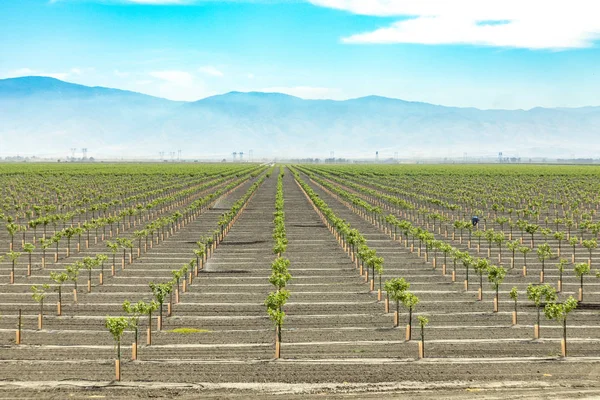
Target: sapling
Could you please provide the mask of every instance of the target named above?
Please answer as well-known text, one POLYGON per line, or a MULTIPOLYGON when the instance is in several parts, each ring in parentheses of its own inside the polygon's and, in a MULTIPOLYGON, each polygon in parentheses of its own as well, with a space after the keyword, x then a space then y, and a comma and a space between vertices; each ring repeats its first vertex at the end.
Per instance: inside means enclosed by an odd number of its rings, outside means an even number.
POLYGON ((68 276, 68 279, 71 280, 74 286, 73 293, 73 299, 74 303, 77 303, 77 290, 78 288, 77 283, 80 270, 83 265, 84 264, 78 261, 71 265, 66 265, 65 270, 68 276))
POLYGON ((531 249, 535 248, 534 247, 534 234, 538 231, 539 227, 538 225, 528 223, 525 227, 525 231, 531 235, 531 249))
POLYGON ((394 319, 394 326, 398 327, 399 323, 399 306, 404 292, 409 289, 410 285, 404 278, 395 278, 386 281, 384 287, 389 298, 396 302, 396 309, 394 319))
POLYGON ((378 275, 379 280, 378 297, 378 301, 381 301, 382 287, 382 275, 384 270, 383 263, 383 258, 381 257, 376 257, 374 265, 374 268, 378 275))
POLYGON ((108 256, 107 256, 103 254, 98 254, 97 256, 96 254, 96 259, 101 268, 100 274, 99 277, 99 284, 102 285, 103 285, 104 270, 104 262, 108 260, 108 256))
POLYGON ((115 365, 116 367, 116 380, 120 382, 121 376, 120 372, 121 350, 121 339, 125 330, 129 327, 129 320, 125 317, 110 317, 106 317, 105 325, 106 327, 112 335, 116 343, 117 357, 115 365))
POLYGON ((567 356, 567 315, 573 310, 577 307, 578 303, 571 295, 562 303, 549 303, 545 305, 544 312, 547 318, 552 320, 553 319, 561 323, 563 328, 562 351, 562 356, 565 357, 567 356))
POLYGON ((7 253, 7 255, 11 261, 12 264, 10 276, 10 284, 14 284, 15 274, 15 267, 19 258, 21 255, 21 253, 12 250, 7 253))
POLYGON ((474 264, 474 267, 475 271, 479 274, 480 280, 479 284, 480 283, 478 291, 478 300, 480 301, 482 300, 483 290, 483 274, 487 271, 490 266, 489 260, 482 258, 479 259, 478 258, 474 264))
POLYGON ((590 266, 589 264, 584 262, 585 263, 579 263, 574 266, 574 272, 577 277, 580 278, 579 298, 579 302, 583 302, 583 283, 584 275, 590 274, 590 266))
POLYGON ((569 244, 570 245, 571 245, 573 250, 572 254, 572 258, 571 262, 575 264, 576 247, 579 242, 579 239, 575 236, 573 236, 568 240, 569 244))
POLYGON ((583 240, 581 245, 587 249, 589 253, 588 263, 591 267, 592 255, 593 249, 597 248, 598 244, 596 240, 594 239, 591 239, 587 240, 583 240))
MULTIPOLYGON (((125 300, 122 306, 124 311, 129 314, 129 328, 133 329, 134 335, 134 343, 132 349, 132 359, 136 360, 137 358, 138 341, 139 331, 139 322, 140 318, 144 315, 151 315, 152 311, 156 309, 158 305, 153 301, 148 304, 141 300, 136 303, 132 305, 129 300, 125 300)), ((151 319, 149 325, 149 330, 151 330, 151 319)))
POLYGON ((558 263, 557 267, 559 274, 559 278, 557 286, 557 290, 558 292, 562 292, 562 288, 563 276, 564 269, 568 264, 568 260, 563 258, 561 258, 558 263))
POLYGON ((420 343, 420 352, 419 357, 421 358, 425 358, 424 341, 425 343, 425 335, 424 330, 425 332, 425 327, 429 322, 428 318, 424 316, 421 315, 417 317, 420 325, 421 340, 420 343))
POLYGON ((38 319, 38 328, 39 330, 43 329, 43 306, 44 300, 47 294, 47 292, 50 288, 49 284, 44 284, 41 286, 34 285, 31 287, 32 295, 33 300, 40 304, 40 309, 38 319))
POLYGON ((551 247, 547 244, 549 243, 543 243, 536 250, 538 258, 541 262, 542 264, 542 268, 540 272, 540 283, 544 283, 545 261, 546 260, 552 257, 551 247))
POLYGON ((407 291, 404 291, 401 296, 401 300, 403 304, 408 310, 408 324, 406 328, 406 341, 410 341, 412 337, 412 314, 414 307, 420 302, 417 296, 407 291))
POLYGON ((527 288, 527 295, 529 300, 533 301, 537 309, 537 321, 534 327, 534 339, 538 339, 540 336, 540 314, 543 301, 544 302, 555 302, 557 298, 556 291, 554 288, 547 284, 541 285, 537 285, 529 284, 527 288))
POLYGON ((112 266, 111 268, 113 277, 115 273, 116 253, 118 251, 119 245, 118 243, 107 240, 106 245, 111 251, 112 253, 112 266))
POLYGON ((565 238, 565 234, 566 233, 557 231, 558 232, 554 232, 553 236, 558 242, 558 247, 557 256, 559 256, 560 258, 561 252, 561 244, 562 242, 565 238))
POLYGON ((45 268, 46 261, 45 260, 46 254, 46 250, 53 244, 52 240, 43 238, 43 239, 40 240, 40 244, 42 249, 42 268, 45 268))
POLYGON ((162 283, 158 283, 151 282, 149 285, 152 291, 155 298, 159 305, 159 312, 158 329, 162 331, 163 319, 163 307, 164 301, 167 295, 172 293, 173 282, 162 283))
POLYGON ((271 292, 267 297, 264 303, 267 308, 267 312, 271 320, 274 324, 276 328, 276 349, 275 358, 280 358, 280 348, 282 340, 282 327, 285 317, 285 313, 282 308, 288 300, 290 295, 289 291, 283 289, 276 292, 271 292))
POLYGON ((94 258, 87 256, 83 258, 83 266, 88 272, 87 292, 90 293, 92 289, 92 272, 93 268, 99 264, 97 258, 94 258))
POLYGON ((518 321, 517 320, 517 305, 518 295, 518 291, 517 287, 513 287, 509 293, 510 298, 514 301, 514 308, 512 322, 513 325, 516 325, 518 321))
POLYGON ((288 270, 288 266, 290 265, 290 261, 286 258, 278 257, 273 261, 272 266, 272 273, 269 278, 269 282, 279 290, 280 290, 286 287, 287 283, 292 277, 288 270))
POLYGON ((62 286, 70 277, 64 272, 59 273, 55 272, 50 272, 50 279, 55 282, 55 286, 54 290, 58 292, 57 315, 60 316, 62 315, 62 286))
POLYGON ((515 254, 516 250, 518 250, 520 246, 518 240, 513 240, 515 241, 508 241, 507 244, 507 248, 512 252, 511 261, 511 269, 514 269, 515 265, 515 254))
POLYGON ((526 276, 527 274, 527 252, 528 254, 531 250, 531 248, 524 246, 522 246, 517 249, 523 254, 523 263, 524 261, 523 268, 523 275, 526 276))
POLYGON ((172 270, 171 273, 173 277, 173 279, 175 283, 175 303, 178 304, 179 302, 180 293, 179 288, 180 280, 183 275, 183 273, 181 269, 177 270, 172 270))
POLYGON ((35 249, 36 248, 33 244, 29 243, 25 243, 22 247, 24 252, 28 253, 28 259, 27 276, 31 276, 32 262, 32 253, 35 249))
POLYGON ((506 275, 506 270, 502 267, 493 265, 487 268, 488 276, 488 280, 492 285, 495 291, 494 312, 498 312, 499 302, 499 288, 504 279, 506 275))

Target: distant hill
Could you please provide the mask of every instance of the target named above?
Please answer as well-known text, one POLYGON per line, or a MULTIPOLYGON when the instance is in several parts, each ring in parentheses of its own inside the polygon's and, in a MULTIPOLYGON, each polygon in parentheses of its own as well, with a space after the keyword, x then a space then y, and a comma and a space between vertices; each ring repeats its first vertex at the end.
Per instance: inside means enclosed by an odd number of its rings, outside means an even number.
POLYGON ((232 92, 192 102, 177 102, 128 91, 79 85, 45 77, 24 77, 0 80, 0 153, 45 154, 67 154, 70 148, 88 147, 91 155, 150 155, 182 149, 184 156, 228 155, 233 151, 246 151, 253 149, 256 156, 312 156, 326 158, 332 150, 339 156, 372 156, 377 149, 383 158, 397 152, 402 157, 418 155, 425 156, 493 155, 502 150, 506 154, 560 156, 596 156, 600 146, 600 107, 517 110, 481 110, 473 108, 458 108, 373 96, 343 101, 323 100, 306 100, 280 93, 232 92))

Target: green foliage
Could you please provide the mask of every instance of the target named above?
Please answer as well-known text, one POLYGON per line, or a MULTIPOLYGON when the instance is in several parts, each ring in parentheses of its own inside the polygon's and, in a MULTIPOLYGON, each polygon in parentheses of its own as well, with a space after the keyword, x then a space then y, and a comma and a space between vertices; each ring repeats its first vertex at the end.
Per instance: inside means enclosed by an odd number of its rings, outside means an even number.
POLYGON ((43 302, 47 294, 47 292, 50 288, 49 284, 44 284, 40 286, 36 285, 31 286, 32 296, 33 300, 39 303, 43 302))
POLYGON ((574 272, 576 276, 581 278, 581 277, 585 275, 590 274, 590 267, 588 263, 579 263, 574 266, 574 272))
POLYGON ((518 289, 517 287, 513 287, 509 293, 510 298, 516 302, 518 299, 518 289))
POLYGON ((497 289, 503 281, 506 275, 506 271, 503 267, 499 266, 492 265, 487 269, 488 275, 488 281, 492 284, 495 289, 497 289))
POLYGON ((410 288, 410 284, 403 278, 393 278, 385 282, 384 288, 386 292, 393 301, 401 301, 404 293, 410 288))
POLYGON ((578 303, 571 295, 562 303, 548 303, 544 308, 544 313, 548 319, 555 320, 562 322, 566 321, 567 315, 577 307, 578 303))
POLYGON ((158 283, 150 282, 149 286, 152 291, 155 298, 159 305, 163 304, 166 297, 172 292, 173 288, 173 282, 162 283, 158 283))

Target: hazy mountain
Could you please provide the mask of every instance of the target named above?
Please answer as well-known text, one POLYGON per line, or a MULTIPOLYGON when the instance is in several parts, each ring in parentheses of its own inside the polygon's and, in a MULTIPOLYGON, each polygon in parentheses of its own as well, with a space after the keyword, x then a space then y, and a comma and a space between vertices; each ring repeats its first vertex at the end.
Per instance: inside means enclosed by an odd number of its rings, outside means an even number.
POLYGON ((77 85, 46 77, 25 77, 0 80, 0 155, 15 154, 67 155, 70 148, 88 147, 90 155, 139 156, 181 150, 184 156, 197 157, 212 155, 226 156, 232 152, 254 150, 255 156, 314 156, 324 158, 333 150, 337 156, 372 156, 377 149, 383 158, 398 152, 401 157, 432 155, 436 156, 493 155, 502 150, 506 155, 595 156, 600 147, 600 107, 517 110, 481 110, 473 108, 455 108, 374 96, 343 101, 323 100, 305 100, 284 94, 252 92, 248 93, 233 92, 192 102, 176 102, 132 92, 106 88, 77 85))

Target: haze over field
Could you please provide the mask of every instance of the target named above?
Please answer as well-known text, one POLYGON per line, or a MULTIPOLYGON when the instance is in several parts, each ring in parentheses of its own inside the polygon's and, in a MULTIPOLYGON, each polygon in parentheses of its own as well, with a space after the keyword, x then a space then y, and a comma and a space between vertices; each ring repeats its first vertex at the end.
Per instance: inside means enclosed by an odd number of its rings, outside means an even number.
POLYGON ((317 157, 326 158, 331 150, 341 157, 372 157, 377 149, 383 158, 398 151, 400 157, 410 157, 416 154, 441 157, 462 156, 463 152, 491 156, 501 150, 508 155, 594 155, 597 145, 583 146, 571 138, 594 144, 600 131, 600 107, 517 110, 487 110, 447 107, 374 96, 343 101, 323 100, 307 100, 279 93, 232 92, 191 102, 178 102, 127 91, 71 84, 42 76, 0 80, 0 149, 17 148, 23 154, 64 154, 71 147, 87 147, 104 156, 157 156, 159 151, 182 149, 184 157, 230 156, 230 152, 254 150, 256 156, 317 157))
POLYGON ((496 157, 499 151, 510 157, 596 157, 600 149, 600 66, 598 3, 592 0, 555 1, 477 0, 223 0, 19 0, 0 3, 0 157, 22 155, 66 158, 72 148, 88 148, 88 155, 96 158, 153 157, 181 150, 184 158, 220 159, 252 149, 255 157, 319 157, 373 158, 378 150, 381 158, 456 157, 496 157))

